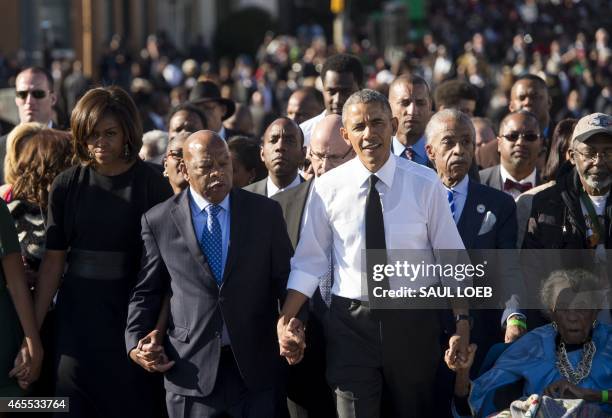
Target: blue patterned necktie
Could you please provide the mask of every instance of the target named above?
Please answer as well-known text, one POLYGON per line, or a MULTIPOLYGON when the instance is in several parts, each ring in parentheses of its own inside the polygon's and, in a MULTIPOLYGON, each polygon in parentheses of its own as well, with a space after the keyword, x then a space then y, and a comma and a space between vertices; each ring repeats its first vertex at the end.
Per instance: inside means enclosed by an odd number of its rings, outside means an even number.
POLYGON ((203 228, 200 243, 202 250, 207 258, 210 269, 218 285, 221 285, 223 277, 222 276, 222 240, 221 227, 217 216, 221 210, 221 206, 212 204, 205 208, 207 215, 207 222, 205 227, 203 228))
POLYGON ((456 210, 454 198, 454 192, 452 189, 448 189, 447 191, 447 195, 450 209, 454 220, 455 220, 456 214, 456 210))

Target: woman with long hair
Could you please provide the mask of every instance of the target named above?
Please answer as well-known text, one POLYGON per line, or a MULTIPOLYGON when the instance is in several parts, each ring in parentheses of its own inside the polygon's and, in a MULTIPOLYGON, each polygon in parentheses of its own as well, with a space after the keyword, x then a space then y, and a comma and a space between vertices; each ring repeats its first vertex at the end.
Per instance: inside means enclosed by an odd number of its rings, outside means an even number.
POLYGON ((36 324, 32 302, 27 286, 20 255, 20 249, 16 231, 9 212, 4 201, 0 200, 0 325, 2 339, 0 346, 0 397, 14 397, 23 395, 23 390, 38 378, 43 357, 43 351, 36 324))
POLYGON ((46 249, 39 273, 39 281, 35 304, 38 323, 42 323, 55 292, 59 289, 57 299, 57 369, 56 396, 70 396, 70 417, 149 417, 152 413, 151 391, 153 383, 143 370, 129 360, 124 341, 129 296, 139 271, 142 248, 140 233, 142 213, 173 195, 172 190, 159 171, 137 158, 142 144, 142 127, 135 104, 125 91, 117 87, 90 89, 78 102, 71 115, 71 130, 74 148, 80 164, 63 172, 54 180, 49 196, 46 249))
MULTIPOLYGON (((12 183, 5 198, 9 210, 13 218, 18 237, 28 285, 32 292, 37 288, 38 271, 45 247, 46 235, 45 231, 49 189, 55 177, 73 165, 73 152, 70 133, 44 127, 21 144, 8 173, 12 183)), ((51 309, 40 329, 40 335, 45 351, 45 355, 39 379, 31 388, 28 394, 32 396, 54 396, 54 349, 56 338, 55 313, 51 309)))

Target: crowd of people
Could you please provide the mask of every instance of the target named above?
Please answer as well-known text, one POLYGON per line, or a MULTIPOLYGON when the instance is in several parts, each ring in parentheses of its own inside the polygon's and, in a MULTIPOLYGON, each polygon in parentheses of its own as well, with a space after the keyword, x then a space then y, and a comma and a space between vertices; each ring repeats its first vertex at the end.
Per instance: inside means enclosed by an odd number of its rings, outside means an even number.
MULTIPOLYGON (((193 47, 187 60, 161 35, 150 37, 139 59, 131 59, 115 36, 99 67, 104 87, 95 87, 83 76, 79 65, 21 68, 12 75, 20 123, 0 138, 0 325, 0 396, 69 396, 71 417, 383 417, 518 416, 580 414, 593 417, 610 415, 612 336, 607 251, 612 245, 612 144, 611 53, 606 29, 597 28, 593 5, 584 2, 542 3, 528 0, 511 13, 511 25, 497 25, 504 15, 492 2, 432 2, 433 33, 406 45, 402 58, 389 63, 367 42, 353 42, 348 53, 335 51, 313 30, 296 38, 267 36, 256 57, 211 63, 209 51, 193 47), (450 298, 445 309, 381 309, 376 300, 373 266, 387 261, 381 250, 499 250, 499 254, 520 254, 545 264, 544 250, 557 250, 559 258, 535 283, 520 283, 503 268, 495 273, 514 296, 496 309, 475 309, 468 301, 450 298), (559 32, 550 21, 563 25, 575 14, 594 16, 592 25, 559 32), (465 40, 452 36, 450 23, 462 20, 475 33, 465 40), (543 313, 518 296, 523 285, 538 294, 543 313)), ((393 278, 386 277, 378 285, 393 290, 393 278)), ((512 255, 500 264, 520 264, 512 255)))

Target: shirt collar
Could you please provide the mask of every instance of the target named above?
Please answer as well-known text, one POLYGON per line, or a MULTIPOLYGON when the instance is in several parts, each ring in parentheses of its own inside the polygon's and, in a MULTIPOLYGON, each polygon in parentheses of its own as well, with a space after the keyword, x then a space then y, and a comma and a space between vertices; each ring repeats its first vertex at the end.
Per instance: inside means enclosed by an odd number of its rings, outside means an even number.
MULTIPOLYGON (((189 191, 190 202, 193 210, 196 210, 196 213, 199 213, 206 209, 211 204, 208 200, 198 193, 190 186, 189 191)), ((219 205, 224 211, 229 211, 229 192, 219 205)))
POLYGON ((218 134, 221 138, 225 140, 226 138, 226 130, 224 126, 222 125, 221 129, 219 130, 218 134))
POLYGON ((467 196, 468 192, 469 180, 469 176, 466 174, 462 180, 452 188, 449 188, 445 186, 447 190, 451 190, 456 194, 467 196))
POLYGON ((520 181, 511 176, 509 172, 505 169, 501 163, 500 164, 500 174, 502 178, 502 184, 504 184, 507 178, 517 183, 521 184, 530 182, 534 187, 536 184, 536 168, 525 178, 521 180, 520 181))
MULTIPOLYGON (((425 138, 423 135, 416 143, 411 146, 414 152, 420 157, 426 157, 425 144, 425 138)), ((393 154, 398 155, 402 154, 407 147, 399 141, 395 135, 392 139, 393 154)))
POLYGON ((362 163, 358 156, 346 164, 354 164, 358 183, 361 187, 364 185, 372 174, 374 174, 390 189, 392 185, 397 164, 396 159, 398 157, 394 155, 390 155, 384 165, 375 173, 370 172, 362 163))
POLYGON ((268 197, 272 196, 281 191, 283 191, 289 189, 298 185, 301 183, 301 179, 298 173, 296 173, 296 175, 293 181, 287 186, 281 189, 277 186, 276 186, 269 175, 267 178, 267 193, 268 197))

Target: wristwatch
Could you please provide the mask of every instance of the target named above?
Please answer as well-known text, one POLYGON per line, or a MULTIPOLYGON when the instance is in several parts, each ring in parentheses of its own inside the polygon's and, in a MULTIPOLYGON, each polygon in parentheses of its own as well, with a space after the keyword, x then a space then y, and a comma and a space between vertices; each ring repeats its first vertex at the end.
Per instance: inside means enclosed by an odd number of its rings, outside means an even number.
POLYGON ((471 315, 462 314, 458 314, 454 316, 455 322, 455 323, 459 323, 457 322, 464 320, 468 321, 470 329, 474 328, 473 327, 473 317, 469 316, 471 315))

